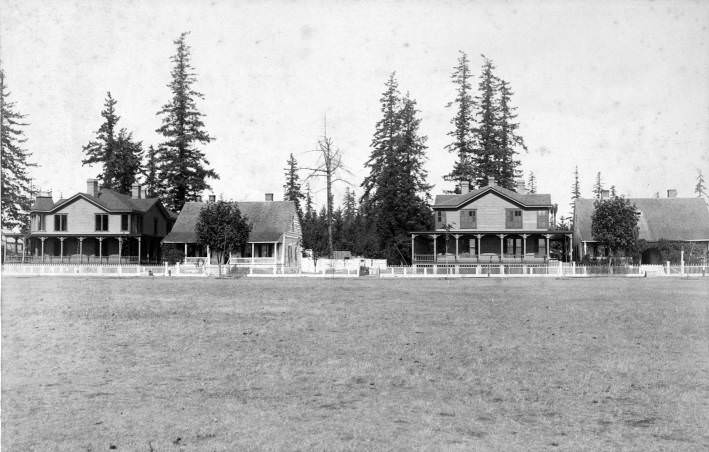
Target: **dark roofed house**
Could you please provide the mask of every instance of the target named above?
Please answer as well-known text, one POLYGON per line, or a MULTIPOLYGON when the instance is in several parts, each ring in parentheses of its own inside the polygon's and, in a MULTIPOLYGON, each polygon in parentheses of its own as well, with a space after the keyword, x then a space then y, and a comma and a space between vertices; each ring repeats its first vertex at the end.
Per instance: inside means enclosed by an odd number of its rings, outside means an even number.
MULTIPOLYGON (((301 228, 294 203, 290 201, 265 201, 263 202, 236 202, 238 208, 252 226, 247 245, 229 256, 229 263, 243 266, 258 265, 276 265, 288 267, 298 267, 300 263, 302 237, 301 228)), ((195 231, 200 212, 205 203, 201 202, 187 202, 183 207, 170 234, 162 242, 182 247, 186 262, 202 260, 209 263, 215 258, 210 251, 198 244, 197 235, 195 231)))
MULTIPOLYGON (((646 241, 648 246, 642 255, 642 262, 646 264, 662 264, 657 246, 661 241, 684 242, 687 250, 706 256, 709 246, 709 206, 700 198, 680 198, 671 196, 667 198, 633 198, 629 199, 637 208, 640 213, 638 224, 638 239, 646 241)), ((594 204, 596 199, 577 199, 576 204, 574 222, 574 242, 580 256, 586 256, 590 258, 605 257, 608 252, 597 243, 592 234, 592 216, 595 209, 594 204)))
POLYGON ((86 192, 76 194, 68 198, 54 202, 51 193, 38 193, 30 211, 31 226, 27 248, 30 260, 43 262, 98 263, 156 263, 160 261, 160 241, 169 231, 173 221, 172 213, 166 209, 158 198, 146 198, 140 185, 133 185, 131 194, 122 194, 106 188, 99 188, 97 180, 88 179, 86 192))
POLYGON ((550 259, 550 241, 561 242, 562 259, 571 259, 571 233, 554 230, 550 222, 550 214, 553 207, 549 194, 528 193, 521 185, 514 191, 498 186, 492 178, 488 186, 460 194, 437 195, 433 206, 435 228, 431 231, 412 231, 412 263, 417 264, 427 264, 445 262, 474 263, 497 262, 544 262, 550 259))

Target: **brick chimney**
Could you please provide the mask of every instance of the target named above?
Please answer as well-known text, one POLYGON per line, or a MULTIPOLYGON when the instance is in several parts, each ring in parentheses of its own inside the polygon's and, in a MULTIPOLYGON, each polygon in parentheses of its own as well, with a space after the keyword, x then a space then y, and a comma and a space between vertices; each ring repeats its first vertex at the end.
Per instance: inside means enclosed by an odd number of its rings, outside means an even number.
POLYGON ((208 196, 208 202, 212 203, 216 202, 216 195, 212 194, 211 194, 209 195, 208 196))
POLYGON ((521 178, 516 180, 516 192, 522 194, 528 194, 528 192, 524 179, 521 178))
POLYGON ((142 189, 141 185, 137 184, 133 184, 132 186, 131 197, 134 199, 141 199, 142 197, 142 189))
POLYGON ((87 179, 87 189, 86 193, 94 197, 97 197, 99 191, 98 180, 94 179, 87 179))
POLYGON ((667 198, 676 198, 677 196, 677 190, 675 189, 668 189, 667 192, 667 198))
POLYGON ((495 178, 490 176, 489 178, 488 176, 488 186, 495 186, 496 184, 496 180, 495 178))
POLYGON ((606 200, 610 198, 610 190, 601 190, 601 200, 606 200))
POLYGON ((265 201, 270 202, 274 201, 273 200, 273 193, 266 193, 265 196, 265 201))

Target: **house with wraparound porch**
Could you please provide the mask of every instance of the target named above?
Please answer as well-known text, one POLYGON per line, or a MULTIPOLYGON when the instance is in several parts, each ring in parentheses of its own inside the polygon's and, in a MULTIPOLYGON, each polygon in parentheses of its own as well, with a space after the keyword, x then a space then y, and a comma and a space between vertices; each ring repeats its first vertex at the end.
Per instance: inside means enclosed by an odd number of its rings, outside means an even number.
POLYGON ((140 185, 134 185, 130 194, 123 194, 99 185, 96 179, 88 179, 86 191, 54 202, 51 192, 38 192, 30 211, 30 232, 26 239, 26 262, 39 263, 118 264, 160 263, 160 242, 168 233, 174 220, 173 214, 165 208, 159 198, 146 197, 140 185))
POLYGON ((550 194, 529 193, 522 184, 518 184, 518 190, 514 191, 497 185, 491 178, 488 185, 469 192, 462 188, 462 194, 445 194, 436 196, 433 207, 435 228, 430 231, 412 231, 411 236, 411 258, 414 265, 445 263, 545 263, 553 258, 569 262, 573 259, 572 232, 558 230, 552 226, 551 217, 553 206, 550 194), (552 256, 552 248, 560 251, 552 256))

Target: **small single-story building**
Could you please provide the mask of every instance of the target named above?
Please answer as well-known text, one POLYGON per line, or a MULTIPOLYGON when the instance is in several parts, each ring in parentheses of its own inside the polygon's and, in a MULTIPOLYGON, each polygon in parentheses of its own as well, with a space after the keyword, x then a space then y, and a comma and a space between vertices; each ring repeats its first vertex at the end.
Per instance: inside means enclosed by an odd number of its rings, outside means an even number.
MULTIPOLYGON (((642 264, 661 264, 663 259, 660 250, 662 242, 680 242, 685 251, 687 259, 701 257, 705 258, 709 249, 709 208, 702 198, 678 198, 675 190, 668 190, 668 198, 630 198, 629 201, 633 203, 640 213, 637 229, 637 239, 646 243, 641 256, 642 264)), ((593 238, 592 231, 592 220, 596 199, 577 199, 574 218, 574 245, 578 256, 593 259, 608 257, 608 251, 593 238)))
MULTIPOLYGON (((242 266, 263 265, 275 265, 287 267, 299 267, 301 259, 302 235, 300 223, 294 201, 273 201, 273 195, 268 193, 265 202, 235 202, 241 213, 252 226, 247 244, 242 249, 233 251, 229 257, 229 263, 242 266)), ((197 238, 196 227, 201 209, 207 204, 203 202, 187 202, 178 216, 174 226, 162 243, 173 246, 183 256, 185 262, 208 262, 216 264, 216 257, 208 248, 200 245, 197 238)))

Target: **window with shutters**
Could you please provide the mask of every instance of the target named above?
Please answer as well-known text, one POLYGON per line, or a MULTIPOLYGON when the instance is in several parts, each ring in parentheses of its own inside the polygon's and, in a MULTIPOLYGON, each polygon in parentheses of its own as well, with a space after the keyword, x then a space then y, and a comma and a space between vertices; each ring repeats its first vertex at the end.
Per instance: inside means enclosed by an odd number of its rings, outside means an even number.
POLYGON ((506 209, 506 229, 522 229, 522 209, 506 209))
POLYGON ((440 229, 444 227, 446 223, 446 216, 445 212, 439 210, 439 211, 436 212, 436 229, 440 229))
POLYGON ((476 213, 475 209, 460 210, 461 220, 461 229, 477 229, 476 213))

